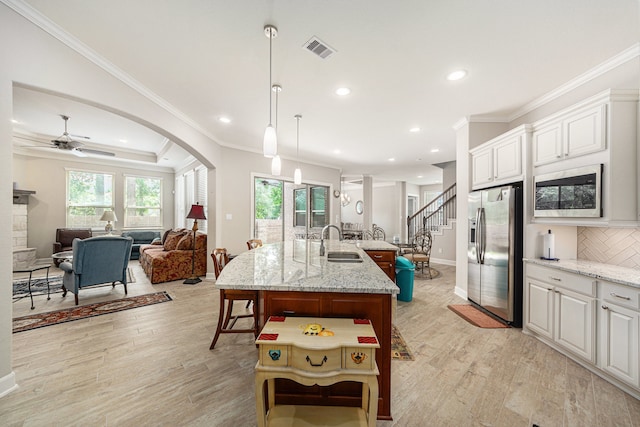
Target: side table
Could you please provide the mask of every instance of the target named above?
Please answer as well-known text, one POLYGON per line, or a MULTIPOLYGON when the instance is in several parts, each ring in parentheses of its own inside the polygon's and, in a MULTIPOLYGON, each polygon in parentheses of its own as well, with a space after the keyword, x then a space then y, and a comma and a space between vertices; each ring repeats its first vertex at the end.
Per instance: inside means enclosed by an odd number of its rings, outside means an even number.
POLYGON ((31 286, 32 276, 33 272, 41 270, 46 269, 47 296, 47 300, 51 300, 50 299, 49 272, 50 264, 44 265, 35 265, 16 270, 13 270, 13 273, 29 273, 28 284, 29 295, 31 300, 31 307, 32 311, 35 308, 33 298, 31 286))
POLYGON ((255 384, 257 423, 259 427, 278 427, 328 425, 367 427, 376 427, 378 396, 378 369, 375 357, 375 349, 380 347, 371 323, 368 319, 310 318, 271 316, 256 341, 259 346, 259 359, 257 363, 255 384), (344 381, 362 382, 362 407, 347 407, 337 406, 327 407, 307 405, 276 405, 274 382, 276 378, 288 379, 307 386, 317 385, 326 386, 344 381), (267 381, 268 408, 265 404, 264 381, 267 381))
POLYGON ((52 254, 52 258, 55 266, 58 267, 63 262, 71 262, 73 259, 73 251, 62 251, 64 252, 60 252, 52 254))

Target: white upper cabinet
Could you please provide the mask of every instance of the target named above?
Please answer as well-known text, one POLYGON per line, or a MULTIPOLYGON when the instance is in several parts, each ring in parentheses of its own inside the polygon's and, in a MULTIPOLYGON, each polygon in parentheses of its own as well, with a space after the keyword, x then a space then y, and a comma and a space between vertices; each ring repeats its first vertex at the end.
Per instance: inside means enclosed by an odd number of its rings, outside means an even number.
POLYGON ((532 136, 533 146, 533 164, 536 166, 604 150, 606 149, 606 106, 605 104, 572 112, 564 117, 557 118, 557 120, 534 126, 534 131, 532 136))
POLYGON ((472 189, 483 187, 511 183, 523 180, 523 147, 526 143, 529 132, 529 125, 523 125, 485 143, 471 150, 470 149, 472 169, 472 189))

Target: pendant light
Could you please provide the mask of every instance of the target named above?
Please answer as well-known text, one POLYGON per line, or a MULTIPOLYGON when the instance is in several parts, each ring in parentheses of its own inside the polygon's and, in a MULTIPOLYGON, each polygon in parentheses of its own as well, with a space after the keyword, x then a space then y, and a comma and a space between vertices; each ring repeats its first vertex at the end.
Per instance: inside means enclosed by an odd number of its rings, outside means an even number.
POLYGON ((265 37, 266 35, 269 39, 269 87, 270 85, 269 94, 269 123, 265 130, 263 142, 263 155, 266 157, 273 157, 277 155, 277 138, 276 129, 272 124, 271 118, 272 106, 272 99, 271 95, 272 87, 272 40, 277 37, 277 28, 268 24, 264 28, 265 37))
MULTIPOLYGON (((281 85, 273 84, 272 87, 272 91, 276 93, 275 112, 275 124, 274 133, 277 133, 278 125, 278 102, 279 98, 278 96, 282 89, 281 85)), ((276 153, 272 158, 272 162, 271 167, 272 175, 279 176, 281 173, 281 160, 279 155, 276 153)))
POLYGON ((296 170, 295 168, 294 177, 294 184, 299 186, 302 182, 302 173, 299 164, 299 128, 300 120, 302 116, 298 113, 295 117, 297 121, 297 129, 296 152, 296 159, 298 163, 296 170))

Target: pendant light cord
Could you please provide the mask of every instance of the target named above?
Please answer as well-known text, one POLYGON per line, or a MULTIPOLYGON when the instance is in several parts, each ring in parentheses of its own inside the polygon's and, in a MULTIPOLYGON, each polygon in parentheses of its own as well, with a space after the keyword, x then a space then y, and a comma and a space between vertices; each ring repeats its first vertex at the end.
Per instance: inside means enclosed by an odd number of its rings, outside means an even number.
POLYGON ((270 103, 269 112, 269 125, 273 124, 272 123, 272 94, 271 96, 272 88, 272 47, 273 33, 273 29, 269 29, 269 38, 270 42, 269 53, 269 95, 270 93, 269 100, 269 105, 270 103))
POLYGON ((297 125, 297 135, 296 150, 296 154, 298 166, 299 168, 299 124, 301 116, 300 115, 296 115, 297 125))

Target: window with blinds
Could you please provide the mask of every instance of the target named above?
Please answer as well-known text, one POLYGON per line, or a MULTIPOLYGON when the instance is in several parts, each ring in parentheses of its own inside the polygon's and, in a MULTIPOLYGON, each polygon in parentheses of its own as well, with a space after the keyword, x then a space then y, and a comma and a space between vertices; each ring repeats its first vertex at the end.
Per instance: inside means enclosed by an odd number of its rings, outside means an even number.
MULTIPOLYGON (((193 220, 187 220, 186 217, 192 205, 197 203, 204 206, 205 214, 207 214, 208 205, 207 194, 207 181, 208 169, 202 165, 192 170, 185 172, 183 175, 176 177, 175 206, 176 221, 175 222, 177 227, 184 227, 190 229, 193 225, 193 220)), ((198 228, 200 232, 207 233, 207 220, 198 220, 198 228)))

